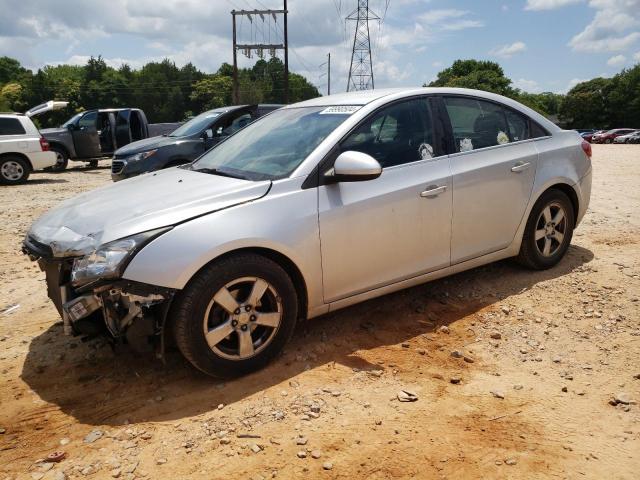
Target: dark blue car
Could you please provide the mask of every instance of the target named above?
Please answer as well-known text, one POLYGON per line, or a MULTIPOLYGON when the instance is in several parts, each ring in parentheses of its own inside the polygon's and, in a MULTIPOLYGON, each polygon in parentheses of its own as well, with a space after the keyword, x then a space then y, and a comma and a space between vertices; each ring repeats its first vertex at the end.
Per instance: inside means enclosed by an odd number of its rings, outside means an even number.
POLYGON ((281 107, 281 105, 269 104, 222 107, 204 112, 185 123, 169 134, 145 139, 131 143, 116 151, 112 160, 112 180, 117 181, 145 173, 192 162, 205 152, 221 141, 261 116, 281 107))

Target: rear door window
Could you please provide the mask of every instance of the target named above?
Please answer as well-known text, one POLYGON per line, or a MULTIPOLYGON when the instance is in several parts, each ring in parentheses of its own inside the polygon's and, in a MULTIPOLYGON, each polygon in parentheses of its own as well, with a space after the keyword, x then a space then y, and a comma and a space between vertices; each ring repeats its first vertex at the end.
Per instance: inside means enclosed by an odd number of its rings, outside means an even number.
POLYGON ((505 113, 509 130, 509 137, 512 142, 516 142, 529 139, 530 138, 529 131, 529 121, 527 117, 514 111, 509 109, 505 109, 505 113))
POLYGON ((489 147, 506 144, 510 142, 509 130, 503 109, 500 105, 473 98, 463 97, 445 97, 444 102, 451 124, 457 152, 464 152, 489 147))
POLYGON ((14 118, 0 118, 0 135, 21 135, 26 133, 24 128, 18 119, 14 118))

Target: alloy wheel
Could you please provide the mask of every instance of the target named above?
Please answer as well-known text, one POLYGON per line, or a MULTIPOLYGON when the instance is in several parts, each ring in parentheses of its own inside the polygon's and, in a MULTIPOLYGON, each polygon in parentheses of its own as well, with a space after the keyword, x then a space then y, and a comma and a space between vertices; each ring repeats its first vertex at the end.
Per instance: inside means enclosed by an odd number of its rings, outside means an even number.
POLYGON ((252 357, 264 349, 273 339, 282 321, 283 312, 282 301, 273 285, 258 277, 242 277, 228 283, 215 294, 209 303, 204 315, 203 324, 204 332, 207 343, 214 353, 224 358, 232 360, 244 360, 252 357))
POLYGON ((9 181, 19 181, 24 175, 24 169, 22 165, 18 162, 13 160, 8 160, 2 164, 1 171, 2 177, 9 181))
POLYGON ((536 246, 540 254, 545 257, 550 257, 554 255, 562 245, 567 231, 567 217, 563 207, 559 202, 552 202, 545 207, 540 214, 536 222, 535 239, 536 246))

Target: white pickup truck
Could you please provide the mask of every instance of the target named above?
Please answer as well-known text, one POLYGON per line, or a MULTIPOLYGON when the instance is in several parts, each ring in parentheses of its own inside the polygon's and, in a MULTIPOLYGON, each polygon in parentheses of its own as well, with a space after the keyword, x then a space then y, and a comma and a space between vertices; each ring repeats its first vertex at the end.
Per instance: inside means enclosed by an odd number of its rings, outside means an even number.
POLYGON ((49 149, 49 143, 42 136, 29 117, 22 114, 12 113, 0 113, 0 184, 7 185, 17 184, 26 182, 31 172, 56 165, 56 154, 49 149))

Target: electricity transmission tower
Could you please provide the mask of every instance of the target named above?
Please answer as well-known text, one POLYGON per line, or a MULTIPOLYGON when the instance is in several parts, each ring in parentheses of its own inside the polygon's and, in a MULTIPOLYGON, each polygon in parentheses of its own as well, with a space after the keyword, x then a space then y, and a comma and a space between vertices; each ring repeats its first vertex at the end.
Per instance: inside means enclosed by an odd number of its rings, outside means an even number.
POLYGON ((346 17, 346 20, 352 20, 356 22, 349 75, 347 87, 347 91, 374 89, 374 79, 371 52, 371 47, 369 27, 369 20, 379 20, 381 19, 369 8, 369 0, 358 0, 358 7, 351 14, 346 17))

